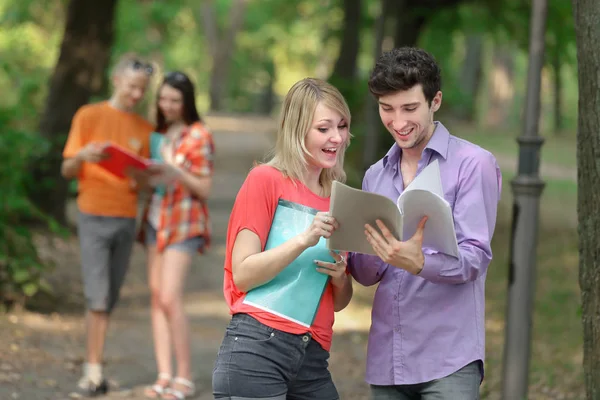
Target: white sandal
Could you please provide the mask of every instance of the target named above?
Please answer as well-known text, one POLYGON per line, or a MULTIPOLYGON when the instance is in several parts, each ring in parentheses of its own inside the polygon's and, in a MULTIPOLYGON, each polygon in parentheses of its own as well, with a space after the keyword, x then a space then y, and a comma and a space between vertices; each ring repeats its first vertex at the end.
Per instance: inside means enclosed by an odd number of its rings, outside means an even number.
POLYGON ((175 400, 184 400, 192 397, 195 395, 196 389, 195 384, 191 381, 187 379, 179 377, 173 378, 173 383, 179 384, 184 386, 188 389, 184 392, 173 388, 172 386, 167 388, 166 389, 163 396, 164 399, 175 400))
POLYGON ((155 398, 157 399, 167 392, 171 383, 172 378, 170 374, 166 373, 159 373, 156 382, 151 386, 145 388, 144 393, 145 397, 150 398, 155 398), (168 382, 164 385, 162 385, 157 382, 161 380, 165 380, 168 382))

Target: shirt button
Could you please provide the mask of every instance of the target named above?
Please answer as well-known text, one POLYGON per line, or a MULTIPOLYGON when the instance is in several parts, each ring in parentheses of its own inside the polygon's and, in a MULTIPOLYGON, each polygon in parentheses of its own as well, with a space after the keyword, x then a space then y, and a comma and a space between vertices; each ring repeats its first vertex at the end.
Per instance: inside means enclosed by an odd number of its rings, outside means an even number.
POLYGON ((400 327, 396 327, 395 330, 398 334, 400 331, 400 327))
POLYGON ((394 295, 394 300, 398 300, 398 295, 394 295))

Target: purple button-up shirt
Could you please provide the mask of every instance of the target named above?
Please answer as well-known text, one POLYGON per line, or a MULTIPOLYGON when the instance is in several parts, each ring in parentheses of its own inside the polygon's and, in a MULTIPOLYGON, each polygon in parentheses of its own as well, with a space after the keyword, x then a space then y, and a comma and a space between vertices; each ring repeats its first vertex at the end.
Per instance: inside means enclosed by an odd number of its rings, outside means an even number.
MULTIPOLYGON (((425 262, 422 271, 417 276, 385 263, 379 257, 355 253, 349 255, 349 267, 353 277, 361 284, 369 286, 379 282, 372 309, 372 322, 368 343, 366 382, 376 385, 394 385, 422 383, 448 376, 473 361, 481 360, 483 365, 485 349, 484 290, 487 268, 492 258, 491 243, 496 221, 497 208, 501 192, 501 172, 493 155, 476 145, 451 135, 441 123, 436 122, 436 128, 419 161, 417 175, 430 162, 437 159, 439 163, 444 196, 452 208, 460 256, 456 258, 424 248, 425 262)), ((404 189, 400 167, 401 149, 395 144, 386 155, 366 172, 363 182, 363 190, 382 194, 395 201, 404 189)))

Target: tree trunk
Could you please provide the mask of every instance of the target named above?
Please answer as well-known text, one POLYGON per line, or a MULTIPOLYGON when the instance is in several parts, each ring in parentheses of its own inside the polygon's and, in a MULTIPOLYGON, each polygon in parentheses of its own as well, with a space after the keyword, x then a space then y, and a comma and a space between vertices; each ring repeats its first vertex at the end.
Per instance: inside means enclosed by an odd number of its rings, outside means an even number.
POLYGON ((395 26, 394 45, 396 47, 411 46, 416 46, 420 34, 426 20, 425 13, 419 8, 418 3, 414 5, 409 4, 410 2, 406 0, 400 0, 396 2, 395 16, 396 22, 395 26))
POLYGON ((334 69, 329 80, 333 85, 337 87, 344 96, 349 104, 351 110, 355 108, 357 102, 354 94, 356 90, 355 80, 357 72, 357 62, 360 45, 359 37, 360 33, 361 11, 361 0, 343 0, 344 15, 344 19, 342 31, 342 38, 339 55, 334 66, 334 69))
POLYGON ((274 92, 274 88, 276 77, 276 66, 274 62, 270 59, 265 62, 265 70, 269 76, 268 80, 260 94, 259 98, 255 105, 255 112, 256 112, 262 115, 270 115, 274 107, 276 98, 274 92))
POLYGON ((554 134, 560 134, 562 127, 562 79, 561 75, 562 69, 560 56, 559 52, 555 49, 553 53, 553 57, 552 61, 553 65, 554 91, 554 134))
POLYGON ((462 120, 468 122, 474 122, 476 118, 476 112, 477 96, 481 82, 482 72, 483 36, 479 34, 471 34, 466 37, 466 52, 464 60, 460 79, 464 102, 458 105, 456 112, 457 117, 462 120))
POLYGON ((514 52, 511 46, 494 46, 493 65, 490 78, 490 98, 486 121, 487 127, 496 128, 505 124, 510 114, 512 101, 514 97, 514 52))
POLYGON ((49 85, 49 92, 39 126, 41 136, 50 142, 50 146, 46 157, 35 162, 32 169, 33 184, 29 189, 32 200, 44 211, 61 223, 66 223, 65 209, 68 183, 60 175, 60 167, 62 160, 62 150, 69 130, 72 118, 78 108, 87 103, 92 93, 98 92, 103 87, 106 69, 110 58, 110 51, 114 36, 114 17, 117 0, 71 0, 68 7, 64 34, 57 63, 49 85))
POLYGON ((243 27, 248 0, 234 0, 230 7, 229 18, 229 25, 224 31, 224 38, 219 38, 218 26, 213 3, 208 0, 202 1, 201 19, 213 58, 209 90, 210 102, 210 111, 221 111, 223 108, 223 99, 226 88, 228 74, 232 56, 235 49, 235 40, 238 32, 243 27))
MULTIPOLYGON (((365 172, 377 159, 377 155, 380 132, 386 130, 382 128, 378 111, 378 104, 373 97, 368 91, 365 106, 366 107, 365 118, 366 124, 363 142, 364 144, 363 148, 362 167, 365 172)), ((386 22, 393 0, 381 0, 381 9, 380 14, 376 23, 375 42, 373 52, 375 62, 382 53, 382 46, 386 30, 385 29, 386 22)), ((380 135, 383 136, 385 132, 380 135)))
POLYGON ((600 78, 598 74, 600 67, 600 49, 598 45, 600 38, 600 3, 596 0, 573 0, 573 9, 575 22, 576 36, 579 90, 577 146, 578 176, 579 267, 580 271, 579 280, 582 298, 582 314, 584 345, 584 356, 583 363, 587 400, 600 400, 600 214, 597 209, 600 202, 600 160, 597 156, 600 152, 600 78))

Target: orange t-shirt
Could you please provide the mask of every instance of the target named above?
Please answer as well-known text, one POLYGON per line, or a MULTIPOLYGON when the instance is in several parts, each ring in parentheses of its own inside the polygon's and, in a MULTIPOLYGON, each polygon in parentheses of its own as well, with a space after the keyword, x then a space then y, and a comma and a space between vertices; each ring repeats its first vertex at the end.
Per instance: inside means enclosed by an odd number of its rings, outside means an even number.
POLYGON ((252 316, 262 323, 272 328, 294 334, 301 334, 310 332, 315 340, 326 350, 330 350, 333 332, 334 314, 333 291, 331 282, 327 285, 313 324, 310 329, 265 311, 243 303, 245 293, 238 290, 233 280, 231 259, 234 243, 238 233, 243 229, 247 229, 257 234, 264 249, 279 199, 283 199, 310 207, 322 211, 328 211, 330 199, 318 196, 312 192, 300 182, 296 181, 296 186, 291 178, 285 178, 282 173, 273 167, 265 165, 261 165, 251 170, 237 195, 231 214, 228 227, 225 259, 224 290, 225 298, 229 306, 231 314, 240 313, 246 313, 252 316))
MULTIPOLYGON (((149 157, 149 137, 154 128, 151 124, 138 115, 122 111, 111 106, 105 101, 100 103, 87 105, 80 108, 73 117, 71 128, 63 153, 64 158, 74 157, 81 148, 92 142, 104 143, 109 142, 116 144, 144 157, 149 157)), ((96 164, 84 162, 78 176, 78 194, 77 203, 80 210, 85 213, 106 216, 135 218, 137 214, 137 192, 131 189, 129 180, 119 179, 96 164)))

